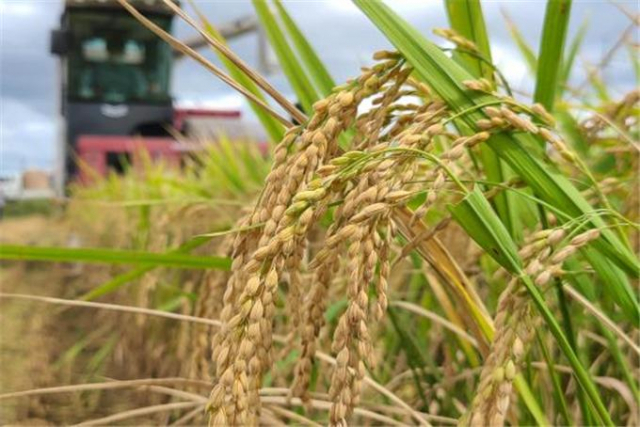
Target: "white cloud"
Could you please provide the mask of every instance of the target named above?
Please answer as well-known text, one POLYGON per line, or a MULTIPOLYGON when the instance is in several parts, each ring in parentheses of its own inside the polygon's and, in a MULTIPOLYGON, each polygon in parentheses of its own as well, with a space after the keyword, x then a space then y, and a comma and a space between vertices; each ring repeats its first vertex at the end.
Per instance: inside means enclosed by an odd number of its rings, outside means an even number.
MULTIPOLYGON (((401 14, 404 14, 418 11, 424 13, 425 10, 435 8, 441 7, 441 2, 434 0, 396 0, 388 5, 392 4, 393 10, 401 14)), ((363 14, 360 10, 353 2, 345 0, 294 0, 290 3, 322 3, 339 13, 352 14, 363 14)))
POLYGON ((1 116, 0 114, 0 157, 1 173, 13 172, 27 168, 39 168, 50 169, 54 162, 58 131, 55 119, 39 113, 35 111, 19 100, 7 97, 0 99, 1 116))
POLYGON ((527 66, 524 60, 518 51, 507 47, 501 44, 494 44, 492 47, 492 55, 494 63, 512 87, 526 91, 531 91, 533 79, 527 66))
POLYGON ((2 14, 4 18, 19 18, 32 15, 37 14, 38 10, 36 4, 23 1, 6 1, 0 4, 0 14, 2 14))
POLYGON ((205 95, 205 97, 200 99, 186 98, 184 97, 176 102, 178 108, 199 108, 222 109, 241 109, 245 103, 242 95, 232 92, 217 96, 205 95))

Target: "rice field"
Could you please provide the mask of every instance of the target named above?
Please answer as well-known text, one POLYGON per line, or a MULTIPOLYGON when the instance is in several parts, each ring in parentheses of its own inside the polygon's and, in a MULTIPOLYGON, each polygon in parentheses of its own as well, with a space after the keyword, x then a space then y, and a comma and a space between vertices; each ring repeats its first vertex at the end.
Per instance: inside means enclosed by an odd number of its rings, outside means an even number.
MULTIPOLYGON (((537 55, 512 23, 506 21, 531 68, 534 93, 515 91, 494 64, 480 0, 444 1, 451 26, 426 37, 394 12, 392 1, 352 0, 395 48, 371 53, 371 63, 346 82, 335 82, 282 1, 253 0, 254 8, 301 108, 277 90, 233 52, 202 13, 191 15, 167 0, 176 15, 198 30, 221 58, 224 70, 150 22, 128 0, 117 0, 145 26, 247 97, 271 141, 266 157, 251 141, 220 140, 179 170, 149 160, 143 169, 106 177, 91 187, 75 186, 65 206, 43 217, 12 220, 2 244, 0 422, 21 425, 419 425, 423 426, 584 425, 639 425, 639 390, 638 221, 638 148, 640 92, 632 87, 623 97, 612 97, 597 72, 590 73, 586 87, 578 91, 569 79, 582 40, 566 36, 571 8, 570 0, 548 1, 537 55)), ((629 66, 638 70, 637 46, 629 42, 629 66)))

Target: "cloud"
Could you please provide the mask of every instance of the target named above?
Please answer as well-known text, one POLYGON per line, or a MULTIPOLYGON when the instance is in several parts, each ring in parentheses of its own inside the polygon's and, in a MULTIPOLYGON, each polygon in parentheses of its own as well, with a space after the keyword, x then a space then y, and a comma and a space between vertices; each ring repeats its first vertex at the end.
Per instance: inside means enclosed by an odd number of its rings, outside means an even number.
POLYGON ((243 96, 235 92, 231 92, 216 96, 211 96, 197 100, 192 99, 186 99, 176 102, 176 105, 180 108, 199 108, 222 109, 232 109, 237 110, 242 108, 245 104, 243 96))
POLYGON ((14 2, 6 1, 0 5, 0 13, 9 18, 12 17, 18 18, 28 16, 26 17, 33 16, 37 11, 37 7, 34 3, 20 2, 14 2))
POLYGON ((56 156, 56 146, 58 130, 56 122, 49 117, 35 111, 19 99, 3 97, 0 101, 0 108, 2 112, 0 119, 0 174, 14 173, 24 169, 38 168, 43 169, 52 169, 56 156))
POLYGON ((492 45, 492 58, 495 65, 512 87, 530 93, 533 91, 533 80, 531 77, 531 73, 519 51, 509 44, 503 43, 492 45))
MULTIPOLYGON (((352 16, 355 15, 362 15, 362 14, 356 5, 351 1, 335 0, 295 0, 288 2, 288 5, 297 3, 309 5, 315 3, 320 4, 324 7, 329 8, 339 14, 343 14, 352 16)), ((441 3, 437 1, 411 0, 397 0, 393 2, 393 9, 400 14, 417 13, 415 12, 422 14, 429 10, 437 9, 441 7, 441 3)))

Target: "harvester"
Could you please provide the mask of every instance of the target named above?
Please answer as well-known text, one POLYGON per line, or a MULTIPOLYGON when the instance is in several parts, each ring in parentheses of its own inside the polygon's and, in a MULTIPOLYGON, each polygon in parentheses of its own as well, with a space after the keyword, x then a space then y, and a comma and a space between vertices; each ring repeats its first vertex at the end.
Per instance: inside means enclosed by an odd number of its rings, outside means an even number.
MULTIPOLYGON (((173 66, 180 56, 167 44, 142 25, 115 0, 66 0, 59 27, 51 33, 51 52, 60 58, 60 104, 62 120, 56 182, 61 194, 67 184, 74 181, 87 182, 96 174, 105 175, 110 171, 120 172, 128 165, 134 165, 139 161, 137 152, 144 151, 151 159, 161 159, 169 164, 179 165, 185 146, 172 137, 169 129, 186 132, 185 124, 195 118, 205 118, 239 124, 240 111, 226 110, 182 109, 175 107, 171 94, 171 76, 173 66)), ((165 31, 172 32, 174 14, 162 0, 129 0, 134 6, 165 31)), ((254 18, 244 18, 220 27, 223 36, 229 38, 255 30, 257 26, 254 18)), ((187 43, 194 47, 203 46, 202 40, 195 39, 187 43)))

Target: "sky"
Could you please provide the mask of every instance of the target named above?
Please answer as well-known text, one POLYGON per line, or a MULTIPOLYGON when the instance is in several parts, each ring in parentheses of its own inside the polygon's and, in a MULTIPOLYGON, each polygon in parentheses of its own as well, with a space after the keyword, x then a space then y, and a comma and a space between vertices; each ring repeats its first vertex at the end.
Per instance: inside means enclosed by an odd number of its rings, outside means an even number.
MULTIPOLYGON (((49 52, 49 32, 58 26, 63 0, 0 0, 0 175, 7 175, 33 168, 53 170, 57 141, 60 133, 57 61, 49 52)), ((361 66, 370 64, 372 52, 391 47, 373 24, 348 0, 284 0, 285 5, 338 83, 357 75, 361 66)), ((486 1, 482 2, 491 42, 494 61, 513 87, 531 92, 533 79, 507 29, 503 13, 507 13, 517 25, 530 45, 537 51, 544 17, 545 2, 534 0, 486 1)), ((571 81, 577 86, 584 81, 586 64, 598 64, 632 21, 610 0, 574 0, 569 35, 570 40, 583 23, 587 21, 588 29, 571 81)), ((171 90, 177 104, 184 105, 241 109, 246 121, 255 120, 242 97, 190 59, 182 59, 175 65, 171 90)), ((434 28, 448 26, 442 0, 396 0, 387 2, 396 11, 429 38, 441 42, 430 32, 434 28)), ((254 13, 250 0, 196 0, 199 7, 214 25, 254 13)), ((635 80, 627 50, 621 48, 606 68, 604 76, 613 94, 619 96, 635 87, 635 80)), ((252 66, 258 67, 258 35, 252 34, 231 41, 230 47, 252 66)), ((293 95, 281 71, 276 71, 266 77, 293 100, 293 95)), ((177 20, 174 27, 177 37, 185 40, 196 33, 184 23, 177 20)), ((633 0, 617 0, 618 5, 635 14, 640 12, 637 2, 633 0)), ((202 52, 216 64, 216 57, 207 51, 202 52)), ((635 27, 633 36, 637 44, 639 33, 635 27)))

